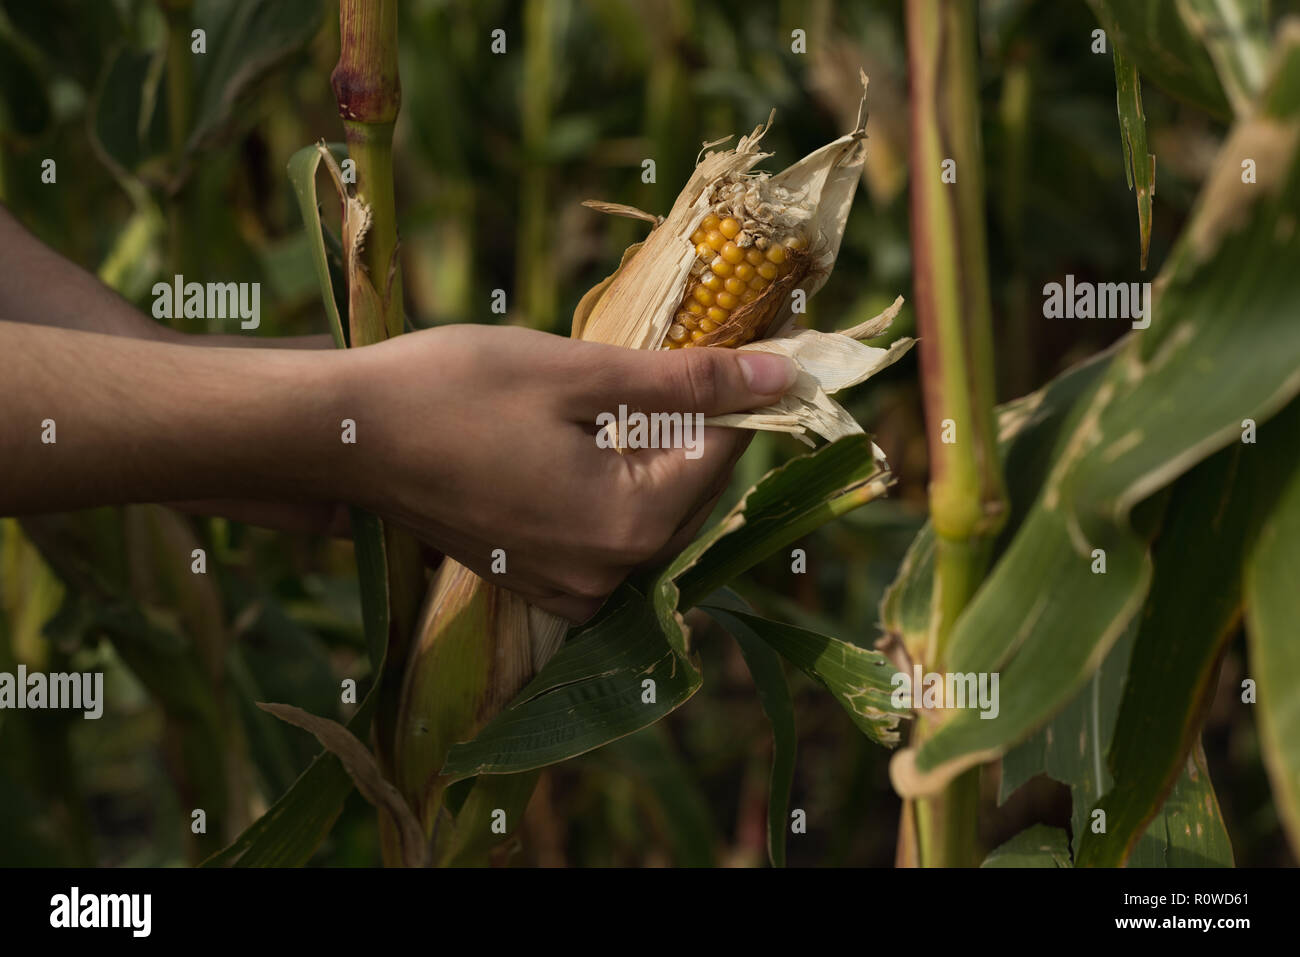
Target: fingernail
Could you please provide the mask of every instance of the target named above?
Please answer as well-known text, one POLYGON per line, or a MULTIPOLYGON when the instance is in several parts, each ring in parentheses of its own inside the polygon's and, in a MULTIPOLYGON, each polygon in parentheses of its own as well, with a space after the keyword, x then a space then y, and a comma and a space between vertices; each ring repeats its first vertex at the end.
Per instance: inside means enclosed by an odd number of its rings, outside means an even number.
POLYGON ((746 384, 753 393, 761 395, 780 395, 789 390, 797 378, 798 370, 794 362, 785 356, 755 352, 739 354, 742 371, 746 384))

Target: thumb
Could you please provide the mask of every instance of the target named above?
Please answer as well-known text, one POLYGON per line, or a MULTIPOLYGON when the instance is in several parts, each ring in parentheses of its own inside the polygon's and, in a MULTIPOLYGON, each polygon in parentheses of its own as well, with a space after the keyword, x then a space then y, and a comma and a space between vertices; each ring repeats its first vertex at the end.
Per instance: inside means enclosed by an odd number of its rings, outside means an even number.
POLYGON ((769 404, 785 394, 795 382, 798 370, 794 362, 785 356, 756 352, 744 352, 727 348, 691 348, 676 350, 627 350, 607 369, 609 375, 594 397, 602 407, 615 408, 620 404, 645 411, 669 411, 698 412, 709 415, 743 411, 769 404))

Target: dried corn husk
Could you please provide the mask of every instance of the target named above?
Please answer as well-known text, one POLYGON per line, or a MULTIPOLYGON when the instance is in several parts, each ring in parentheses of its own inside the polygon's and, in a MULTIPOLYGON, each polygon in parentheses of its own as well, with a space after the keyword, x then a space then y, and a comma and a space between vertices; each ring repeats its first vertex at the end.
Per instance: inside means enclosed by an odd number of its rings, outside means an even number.
POLYGON ((813 432, 829 440, 863 431, 831 395, 858 383, 900 358, 914 342, 901 338, 887 349, 870 347, 859 341, 883 334, 901 308, 902 297, 880 316, 840 333, 824 333, 798 327, 791 303, 793 289, 803 290, 808 298, 823 286, 833 268, 866 154, 865 95, 856 128, 774 176, 751 171, 770 154, 761 152, 760 143, 772 120, 742 138, 733 150, 707 151, 668 214, 661 218, 629 207, 592 201, 585 204, 602 211, 642 219, 654 224, 648 239, 627 249, 616 272, 585 294, 573 316, 573 337, 642 349, 662 349, 696 262, 696 250, 691 238, 707 215, 717 210, 718 196, 742 183, 751 199, 747 211, 759 210, 780 228, 798 229, 807 239, 806 257, 785 283, 774 282, 767 312, 759 323, 768 337, 739 348, 788 355, 801 369, 794 388, 779 403, 749 412, 712 417, 705 422, 713 425, 790 432, 812 445, 804 433, 813 432))
POLYGON ((444 782, 438 774, 452 744, 472 738, 484 724, 503 709, 560 646, 570 622, 535 607, 516 594, 484 580, 452 558, 444 559, 429 587, 401 690, 396 746, 396 781, 426 828, 431 829, 441 804, 444 782))

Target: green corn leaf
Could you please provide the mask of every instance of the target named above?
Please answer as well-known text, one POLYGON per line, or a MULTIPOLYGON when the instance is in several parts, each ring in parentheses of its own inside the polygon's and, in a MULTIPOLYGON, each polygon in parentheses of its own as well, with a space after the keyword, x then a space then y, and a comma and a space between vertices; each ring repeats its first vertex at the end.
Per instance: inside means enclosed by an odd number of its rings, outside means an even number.
POLYGON ((897 671, 883 655, 827 636, 724 607, 707 605, 703 608, 731 633, 742 630, 761 640, 828 690, 862 732, 879 744, 892 747, 899 742, 899 721, 911 715, 906 709, 893 705, 891 698, 894 688, 892 680, 897 671))
MULTIPOLYGON (((347 295, 330 264, 326 249, 326 230, 320 219, 320 202, 317 192, 317 172, 323 156, 316 144, 299 149, 288 162, 288 175, 298 200, 300 211, 309 240, 312 260, 335 345, 340 348, 347 346, 346 335, 347 324, 338 304, 342 302, 346 311, 347 295)), ((329 149, 339 162, 347 157, 346 148, 341 144, 330 144, 329 149)))
POLYGON ((1300 212, 1300 163, 1295 162, 1300 133, 1300 36, 1283 34, 1278 73, 1265 101, 1270 108, 1239 122, 1212 172, 1192 222, 1163 273, 1152 327, 1126 340, 1101 381, 1076 410, 1052 475, 1019 532, 955 627, 949 656, 953 672, 1001 672, 1002 708, 997 720, 981 720, 972 711, 955 715, 916 751, 897 755, 890 772, 903 793, 927 792, 963 769, 998 756, 1058 710, 1098 666, 1144 600, 1152 571, 1146 543, 1129 519, 1135 506, 1221 447, 1240 439, 1243 419, 1264 421, 1300 391, 1300 325, 1294 321, 1294 302, 1300 299, 1300 232, 1289 226, 1300 212), (1268 183, 1241 184, 1240 156, 1267 150, 1272 157, 1268 183))
POLYGON ((1182 4, 1159 0, 1088 0, 1113 49, 1122 49, 1126 58, 1135 64, 1138 70, 1168 92, 1221 118, 1230 117, 1232 110, 1213 61, 1201 42, 1188 28, 1180 12, 1182 4))
POLYGON ((1079 866, 1119 866, 1181 773, 1198 734, 1207 697, 1212 693, 1219 657, 1241 614, 1241 570, 1249 544, 1279 492, 1280 478, 1294 473, 1300 459, 1300 403, 1294 403, 1259 430, 1256 444, 1237 444, 1213 456, 1176 485, 1153 556, 1155 573, 1138 632, 1108 764, 1116 783, 1097 805, 1106 813, 1106 832, 1086 834, 1078 852, 1079 866))
MULTIPOLYGON (((1234 862, 1231 845, 1209 774, 1199 736, 1195 740, 1162 807, 1128 857, 1127 868, 1232 867, 1234 862)), ((1094 833, 1089 827, 1088 837, 1094 833)))
POLYGON ((1040 772, 1070 788, 1073 808, 1071 824, 1074 837, 1073 850, 1077 849, 1081 836, 1089 821, 1089 812, 1112 782, 1105 759, 1114 729, 1137 630, 1135 625, 1130 625, 1089 680, 1053 719, 1003 756, 999 802, 1005 802, 1019 786, 1040 772))
MULTIPOLYGON (((1117 715, 1138 628, 1134 622, 1073 700, 1046 725, 1003 757, 1000 800, 1004 801, 1017 786, 1040 772, 1070 787, 1073 806, 1072 827, 1076 866, 1085 866, 1077 856, 1081 845, 1105 835, 1092 829, 1104 821, 1109 831, 1114 827, 1112 820, 1093 816, 1100 795, 1113 784, 1106 757, 1114 739, 1117 715)), ((1208 771, 1175 754, 1169 763, 1175 770, 1165 791, 1161 793, 1143 821, 1145 829, 1138 832, 1127 863, 1132 867, 1230 866, 1233 858, 1208 771), (1200 827, 1187 834, 1189 806, 1195 805, 1200 827)))
POLYGON ((1300 620, 1300 497, 1300 472, 1292 469, 1285 488, 1246 560, 1244 587, 1251 669, 1249 675, 1256 683, 1258 725, 1264 761, 1280 817, 1293 851, 1300 854, 1300 643, 1297 639, 1297 624, 1300 620))
POLYGON ((452 746, 442 772, 453 780, 479 774, 501 774, 530 770, 571 758, 644 728, 684 703, 701 685, 699 669, 686 652, 686 638, 680 622, 669 612, 667 621, 645 595, 626 583, 615 593, 595 620, 572 635, 544 668, 520 693, 517 698, 485 727, 473 741, 452 746))
MULTIPOLYGON (((273 806, 227 847, 204 862, 205 867, 237 866, 242 867, 293 867, 305 865, 329 834, 354 786, 342 764, 333 754, 322 752, 273 806)), ((355 735, 364 734, 373 712, 375 695, 373 689, 364 699, 347 727, 355 735)))
POLYGON ((439 837, 442 849, 438 859, 439 866, 484 866, 488 864, 493 850, 509 841, 517 829, 536 785, 539 772, 499 775, 483 775, 473 780, 473 786, 465 801, 457 810, 453 821, 443 823, 453 829, 449 838, 439 837))
POLYGON ((1140 237, 1140 269, 1145 270, 1147 266, 1152 224, 1152 206, 1155 190, 1155 157, 1148 152, 1145 117, 1142 106, 1139 74, 1136 66, 1123 55, 1119 47, 1115 46, 1113 50, 1118 110, 1128 186, 1135 191, 1138 213, 1140 237))
MULTIPOLYGON (((1072 367, 1035 392, 996 408, 999 445, 1011 508, 1008 520, 995 549, 995 557, 1016 534, 1052 466, 1052 452, 1070 413, 1078 399, 1096 384, 1114 353, 1111 349, 1072 367)), ((927 521, 911 543, 896 577, 881 600, 880 615, 882 629, 892 640, 901 641, 913 659, 918 659, 930 636, 935 538, 932 525, 927 521)))
POLYGON ((750 624, 747 619, 720 611, 725 608, 741 613, 751 612, 748 606, 728 589, 711 596, 703 607, 731 634, 739 646, 754 683, 772 731, 773 753, 769 787, 767 842, 769 860, 774 867, 785 867, 788 808, 794 779, 797 743, 793 702, 786 679, 780 654, 750 624))
POLYGON ((402 863, 407 866, 418 867, 427 866, 429 852, 421 825, 399 791, 383 774, 373 753, 352 733, 337 722, 317 716, 291 705, 258 702, 257 707, 285 722, 311 733, 328 752, 339 760, 352 782, 365 799, 388 816, 398 830, 402 863))
POLYGON ((1036 824, 1016 835, 992 851, 981 864, 981 868, 1067 868, 1072 867, 1066 833, 1062 829, 1040 824, 1036 824))
POLYGON ((875 459, 872 442, 866 434, 846 437, 774 469, 748 491, 731 512, 684 550, 661 576, 677 582, 681 594, 681 609, 689 608, 772 553, 827 522, 882 495, 891 480, 875 459))

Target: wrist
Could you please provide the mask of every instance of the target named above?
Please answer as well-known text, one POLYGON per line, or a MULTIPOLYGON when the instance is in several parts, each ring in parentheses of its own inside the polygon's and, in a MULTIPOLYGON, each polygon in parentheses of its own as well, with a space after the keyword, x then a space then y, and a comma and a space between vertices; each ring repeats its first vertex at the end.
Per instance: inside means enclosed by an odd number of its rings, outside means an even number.
POLYGON ((369 483, 364 478, 371 451, 366 445, 370 415, 367 408, 370 401, 359 359, 353 350, 276 352, 267 358, 292 370, 287 379, 289 393, 281 398, 289 408, 284 447, 294 449, 293 456, 284 456, 279 481, 286 483, 291 497, 334 503, 363 504, 363 495, 369 483))
POLYGON ((324 418, 323 442, 317 444, 308 464, 312 474, 303 480, 315 488, 317 497, 375 510, 377 504, 374 493, 376 483, 371 478, 376 472, 375 460, 382 448, 378 427, 383 421, 375 412, 374 377, 368 349, 337 349, 327 354, 315 353, 308 361, 310 386, 322 397, 322 407, 318 415, 324 418))
POLYGON ((345 502, 349 445, 343 445, 341 420, 348 416, 350 383, 343 355, 334 353, 190 347, 181 347, 199 397, 190 415, 176 418, 172 441, 191 448, 201 465, 197 473, 178 475, 195 496, 210 497, 295 502, 345 502))

